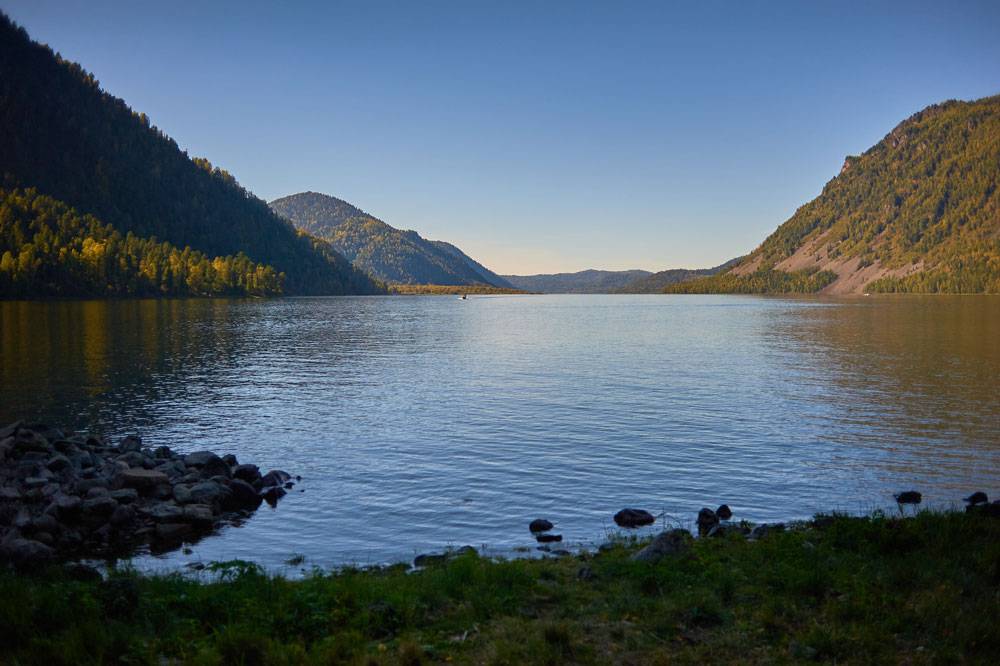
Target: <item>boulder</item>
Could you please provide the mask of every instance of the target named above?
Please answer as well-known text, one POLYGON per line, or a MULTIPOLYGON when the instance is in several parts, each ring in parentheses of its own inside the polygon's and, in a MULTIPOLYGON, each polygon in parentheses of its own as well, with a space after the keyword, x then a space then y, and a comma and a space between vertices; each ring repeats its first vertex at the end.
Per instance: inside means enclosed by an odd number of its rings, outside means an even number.
POLYGON ((56 559, 56 552, 52 547, 35 540, 17 537, 6 539, 0 543, 0 560, 6 561, 20 568, 32 568, 52 562, 56 559))
POLYGON ((548 534, 536 534, 536 541, 539 543, 543 543, 562 542, 562 535, 548 534))
POLYGON ((262 499, 250 484, 244 481, 237 479, 233 479, 229 485, 229 495, 223 500, 223 507, 228 510, 255 509, 261 504, 262 499))
POLYGON ((124 488, 122 489, 111 492, 110 495, 114 500, 121 504, 130 504, 136 502, 139 497, 138 491, 133 488, 124 488))
POLYGON ((118 505, 112 513, 109 519, 109 524, 118 529, 122 529, 128 526, 134 521, 136 514, 135 509, 129 505, 118 505))
POLYGON ((142 442, 141 438, 135 435, 128 435, 121 440, 118 447, 119 451, 123 453, 132 452, 139 452, 142 448, 142 442))
POLYGON ((973 492, 970 496, 964 498, 964 501, 970 505, 984 504, 988 502, 988 497, 986 493, 981 491, 973 492))
POLYGON ((614 515, 614 522, 621 527, 628 528, 634 528, 652 524, 655 522, 655 517, 647 511, 639 509, 629 508, 625 508, 614 515))
POLYGON ((243 481, 252 485, 262 478, 258 465, 248 464, 243 464, 241 465, 237 465, 233 468, 232 473, 233 478, 243 481))
POLYGON ((716 515, 720 520, 724 521, 731 520, 733 513, 730 507, 726 504, 722 504, 715 511, 716 515))
POLYGON ((285 490, 280 487, 271 486, 260 491, 260 496, 272 507, 276 506, 278 501, 287 494, 285 490))
POLYGON ((199 451, 185 455, 183 461, 186 466, 201 467, 214 461, 217 460, 221 462, 221 458, 211 451, 199 451))
POLYGON ((172 495, 175 501, 181 504, 187 504, 194 501, 191 491, 191 487, 185 484, 177 484, 172 487, 172 495))
POLYGON ((154 470, 139 468, 130 468, 123 471, 121 476, 124 486, 141 490, 151 489, 162 484, 169 484, 169 479, 166 474, 154 470))
POLYGON ((699 535, 704 537, 714 527, 720 523, 719 518, 715 512, 709 508, 705 507, 699 511, 696 521, 699 535))
POLYGON ((159 446, 153 451, 154 458, 159 459, 168 459, 172 458, 173 453, 169 446, 159 446))
POLYGON ((290 481, 291 477, 288 473, 281 470, 271 470, 261 478, 261 487, 264 488, 275 486, 279 487, 290 481))
POLYGON ((203 504, 189 504, 183 508, 183 521, 199 527, 210 527, 214 525, 215 521, 215 515, 210 506, 203 504))
POLYGON ((631 559, 635 561, 654 563, 666 557, 681 555, 690 550, 692 537, 688 531, 683 529, 673 529, 659 534, 646 546, 632 555, 631 559))
POLYGON ((54 472, 59 472, 65 469, 70 468, 73 466, 69 458, 61 454, 56 454, 50 458, 47 464, 48 469, 54 472))
POLYGON ((920 504, 922 500, 922 496, 920 492, 909 490, 894 494, 894 498, 898 504, 911 504, 913 505, 920 504))
POLYGON ((222 459, 230 468, 238 466, 238 460, 236 456, 232 454, 227 454, 222 456, 222 459))
POLYGON ((211 504, 221 504, 229 492, 227 488, 213 481, 203 481, 196 484, 190 488, 190 501, 194 503, 211 504))
POLYGON ((156 525, 155 532, 156 538, 162 542, 173 543, 181 541, 192 532, 192 525, 185 523, 161 523, 156 525))
POLYGON ((103 517, 110 516, 118 505, 116 501, 109 496, 105 495, 83 501, 81 508, 83 513, 90 517, 103 517))
POLYGON ((139 451, 131 451, 121 454, 115 458, 116 461, 125 463, 128 467, 135 468, 148 468, 152 467, 151 461, 139 451))
POLYGON ((159 503, 146 507, 142 507, 139 511, 157 523, 167 523, 182 522, 184 515, 184 509, 176 504, 168 503, 159 503))
POLYGON ((529 529, 532 533, 543 532, 553 529, 553 523, 545 519, 534 519, 529 524, 529 529))

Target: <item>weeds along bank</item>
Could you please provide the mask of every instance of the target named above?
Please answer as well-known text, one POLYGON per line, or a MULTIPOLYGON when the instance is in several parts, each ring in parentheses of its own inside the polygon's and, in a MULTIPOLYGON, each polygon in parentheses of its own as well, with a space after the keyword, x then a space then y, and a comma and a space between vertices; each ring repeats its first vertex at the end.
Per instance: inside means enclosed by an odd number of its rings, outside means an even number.
POLYGON ((194 663, 198 664, 459 663, 580 663, 735 662, 996 663, 1000 650, 1000 520, 985 513, 922 513, 912 517, 829 517, 750 541, 735 531, 717 538, 663 537, 655 556, 636 556, 642 544, 622 543, 598 553, 540 560, 492 561, 468 552, 412 572, 404 565, 373 570, 318 571, 296 582, 267 575, 250 563, 214 564, 212 581, 174 575, 151 578, 119 570, 104 579, 78 567, 0 574, 0 649, 6 663, 194 663))

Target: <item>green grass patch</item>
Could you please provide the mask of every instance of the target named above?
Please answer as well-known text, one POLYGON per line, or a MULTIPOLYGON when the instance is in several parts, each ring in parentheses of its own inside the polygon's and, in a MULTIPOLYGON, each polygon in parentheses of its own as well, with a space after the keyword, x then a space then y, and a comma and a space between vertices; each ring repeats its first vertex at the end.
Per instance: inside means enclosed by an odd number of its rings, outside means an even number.
POLYGON ((491 560, 467 554, 415 573, 402 566, 373 570, 348 569, 292 580, 269 575, 246 561, 217 565, 211 583, 177 575, 147 576, 120 570, 104 581, 74 581, 58 568, 33 574, 0 573, 0 661, 7 664, 362 664, 481 663, 489 664, 778 662, 873 663, 998 663, 1000 646, 1000 520, 957 513, 922 513, 906 520, 878 515, 866 518, 836 517, 822 528, 803 527, 749 542, 739 537, 697 540, 689 554, 650 565, 630 560, 633 545, 598 554, 547 560, 491 560))

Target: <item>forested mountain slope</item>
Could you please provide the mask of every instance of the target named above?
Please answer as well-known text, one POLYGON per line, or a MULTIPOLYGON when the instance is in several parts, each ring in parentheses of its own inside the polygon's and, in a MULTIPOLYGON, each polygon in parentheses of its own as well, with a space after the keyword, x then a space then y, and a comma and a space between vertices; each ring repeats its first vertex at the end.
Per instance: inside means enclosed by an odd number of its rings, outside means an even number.
POLYGON ((612 271, 590 269, 572 273, 542 274, 522 276, 512 275, 502 276, 516 288, 537 293, 612 293, 637 280, 652 275, 649 271, 637 270, 612 271))
MULTIPOLYGON (((90 215, 124 236, 131 233, 154 244, 165 241, 177 248, 189 247, 210 257, 244 254, 253 262, 271 266, 278 273, 285 273, 284 290, 293 293, 367 293, 381 290, 379 286, 327 246, 315 242, 275 215, 264 202, 241 187, 231 175, 202 159, 190 159, 173 140, 151 125, 145 114, 132 111, 125 102, 101 90, 94 76, 35 42, 4 15, 0 14, 0 185, 9 193, 30 187, 53 202, 61 202, 76 215, 90 215)), ((22 247, 2 247, 0 253, 20 254, 22 247)))
POLYGON ((749 291, 820 290, 829 294, 877 291, 962 293, 1000 293, 1000 105, 1000 95, 971 102, 951 101, 927 107, 899 124, 885 138, 860 156, 847 157, 839 175, 829 182, 818 197, 803 206, 731 272, 666 288, 673 291, 749 291))
POLYGON ((354 206, 335 197, 315 192, 302 192, 272 201, 270 205, 275 212, 292 222, 296 227, 326 240, 336 249, 354 262, 356 266, 387 282, 407 284, 471 285, 483 284, 501 287, 510 286, 452 245, 422 238, 417 232, 397 229, 354 206))
POLYGON ((740 257, 726 262, 718 266, 705 269, 669 269, 651 274, 634 281, 617 290, 618 293, 661 293, 666 286, 696 278, 710 276, 728 270, 744 259, 740 257))

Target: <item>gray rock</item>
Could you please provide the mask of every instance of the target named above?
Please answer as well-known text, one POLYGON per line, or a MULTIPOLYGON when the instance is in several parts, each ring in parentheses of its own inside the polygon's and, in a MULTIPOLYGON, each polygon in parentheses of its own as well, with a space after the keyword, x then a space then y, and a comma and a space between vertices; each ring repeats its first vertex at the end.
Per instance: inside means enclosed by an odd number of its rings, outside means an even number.
POLYGON ((203 504, 191 504, 183 507, 183 520, 199 527, 210 527, 214 525, 215 521, 215 515, 210 506, 203 504))
POLYGON ((104 496, 109 494, 108 488, 100 486, 96 486, 87 490, 87 492, 83 495, 87 498, 90 499, 104 496))
POLYGON ((715 513, 718 518, 723 521, 730 520, 732 517, 733 513, 730 507, 726 504, 722 504, 716 509, 715 513))
POLYGON ((118 505, 116 501, 109 496, 102 496, 83 501, 81 508, 83 513, 89 516, 110 516, 118 505))
POLYGON ((288 473, 281 470, 271 470, 261 478, 261 487, 264 488, 275 486, 282 486, 291 480, 291 477, 288 473))
POLYGON ((155 531, 155 535, 160 541, 172 543, 181 541, 192 532, 192 525, 185 523, 161 523, 156 525, 155 531))
POLYGON ((11 563, 20 568, 32 568, 52 562, 56 559, 56 552, 52 547, 35 540, 16 537, 7 539, 0 543, 0 559, 11 563))
POLYGON ((533 533, 539 532, 543 532, 553 529, 553 523, 545 519, 534 519, 529 524, 529 531, 533 533))
POLYGON ((635 561, 654 563, 668 556, 682 555, 691 548, 692 535, 685 529, 675 529, 663 532, 656 536, 651 543, 632 555, 631 559, 635 561))
POLYGON ((188 466, 201 467, 215 460, 222 461, 216 454, 210 451, 198 451, 185 455, 183 459, 184 464, 188 466))
POLYGON ((185 484, 178 484, 173 486, 172 491, 173 498, 180 504, 186 504, 194 502, 191 491, 191 487, 185 484))
POLYGON ((229 492, 227 488, 213 481, 204 481, 195 485, 190 488, 190 495, 192 503, 213 504, 221 504, 229 492))
POLYGON ((232 473, 233 478, 238 479, 252 485, 262 478, 258 465, 248 464, 243 464, 241 465, 237 465, 233 468, 232 473))
POLYGON ((222 460, 231 468, 238 466, 238 460, 236 456, 232 454, 227 454, 222 456, 222 460))
POLYGON ((169 479, 166 474, 157 471, 145 469, 130 468, 123 471, 121 475, 122 483, 127 487, 135 488, 140 490, 147 489, 151 489, 158 485, 165 484, 169 484, 169 479))
POLYGON ((235 479, 230 482, 229 488, 230 494, 223 500, 223 505, 227 510, 250 509, 256 509, 261 503, 262 499, 250 484, 239 479, 235 479))
POLYGON ((135 435, 129 435, 122 439, 118 448, 122 453, 142 451, 142 442, 141 438, 135 435))
POLYGON ((71 461, 65 456, 61 454, 56 454, 49 459, 47 466, 52 472, 59 472, 73 466, 71 461))
POLYGON ((274 507, 280 499, 288 493, 283 488, 275 486, 271 486, 260 491, 260 495, 270 506, 274 507))
POLYGON ((705 507, 699 511, 696 522, 699 535, 702 536, 707 535, 712 528, 719 524, 719 518, 716 513, 716 512, 709 508, 705 507))
POLYGON ((158 523, 172 523, 181 522, 184 517, 184 509, 178 505, 167 503, 160 503, 149 506, 140 508, 140 512, 158 523))
POLYGON ((170 459, 173 454, 172 450, 167 446, 160 446, 155 449, 153 454, 155 458, 160 459, 170 459))
POLYGON ((639 509, 629 508, 625 508, 614 515, 614 522, 621 527, 632 528, 653 524, 655 521, 655 517, 647 511, 639 509))
POLYGON ((535 538, 538 543, 543 543, 562 542, 562 535, 548 534, 537 534, 535 538))
POLYGON ((138 491, 133 488, 124 488, 122 489, 111 492, 110 495, 114 500, 121 504, 130 504, 136 502, 139 497, 138 491))

